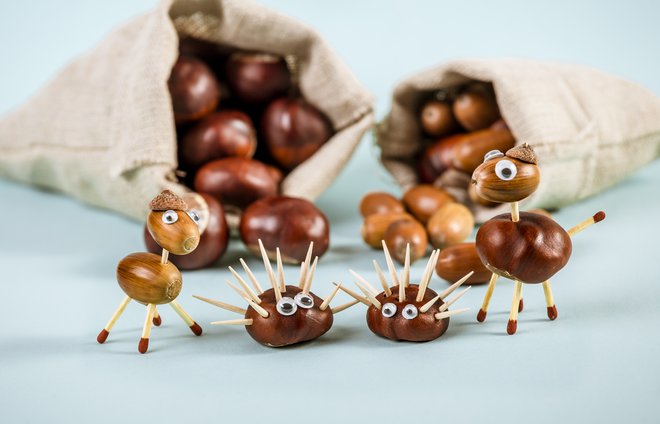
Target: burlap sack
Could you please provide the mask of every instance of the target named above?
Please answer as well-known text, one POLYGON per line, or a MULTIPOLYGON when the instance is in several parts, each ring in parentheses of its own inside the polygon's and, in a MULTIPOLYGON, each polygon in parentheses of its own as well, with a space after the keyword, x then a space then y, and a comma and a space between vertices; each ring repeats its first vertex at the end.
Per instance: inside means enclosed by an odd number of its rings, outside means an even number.
POLYGON ((178 57, 178 35, 186 35, 240 49, 264 51, 282 55, 297 55, 302 95, 330 118, 336 133, 317 153, 290 173, 282 183, 283 193, 313 200, 331 183, 347 161, 373 120, 371 97, 315 31, 297 21, 245 0, 214 0, 182 1, 163 0, 158 7, 112 32, 100 45, 65 68, 31 100, 0 121, 0 175, 67 193, 97 206, 108 208, 139 219, 146 217, 149 200, 162 189, 167 188, 180 193, 186 189, 175 182, 174 171, 177 167, 176 134, 167 82, 171 68, 178 57))
MULTIPOLYGON (((606 189, 660 155, 660 98, 633 83, 582 66, 509 59, 484 59, 480 60, 458 60, 421 72, 406 79, 395 88, 390 114, 379 127, 378 134, 382 162, 402 188, 406 189, 417 183, 414 159, 422 147, 422 136, 417 117, 421 104, 433 91, 454 87, 473 80, 492 82, 501 113, 519 144, 525 142, 533 146, 539 158, 541 170, 541 183, 537 191, 522 203, 523 208, 558 208, 580 200, 606 189)), ((450 170, 436 183, 446 188, 474 210, 477 221, 481 222, 507 209, 507 205, 490 209, 470 203, 465 192, 470 179, 450 170)))

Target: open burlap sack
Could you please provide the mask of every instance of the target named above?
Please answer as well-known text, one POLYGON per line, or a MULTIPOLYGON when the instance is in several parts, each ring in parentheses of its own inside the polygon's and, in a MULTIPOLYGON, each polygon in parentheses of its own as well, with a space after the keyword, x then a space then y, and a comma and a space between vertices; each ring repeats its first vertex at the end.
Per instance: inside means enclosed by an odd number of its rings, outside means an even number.
POLYGON ((97 206, 108 208, 139 219, 147 216, 149 199, 165 188, 181 193, 186 189, 177 183, 173 172, 177 167, 176 134, 167 82, 173 65, 177 58, 179 36, 188 36, 240 49, 264 51, 282 55, 294 54, 298 60, 300 91, 305 98, 328 116, 336 132, 332 138, 313 156, 290 173, 283 182, 282 193, 314 200, 331 183, 347 161, 373 120, 371 97, 315 31, 297 21, 245 0, 196 0, 180 1, 164 0, 154 9, 110 33, 101 44, 66 67, 32 99, 0 121, 0 175, 67 193, 97 206))
MULTIPOLYGON (((455 60, 404 79, 395 89, 390 113, 377 130, 382 162, 404 190, 417 183, 415 160, 422 148, 423 137, 418 122, 418 112, 422 102, 434 91, 458 86, 474 80, 492 82, 501 113, 519 144, 525 142, 533 146, 539 159, 541 170, 541 183, 537 191, 522 203, 523 208, 557 208, 573 203, 606 189, 660 155, 660 98, 639 86, 621 79, 583 66, 510 59, 455 60)), ((507 210, 507 205, 490 209, 470 203, 466 193, 470 178, 449 170, 436 183, 452 192, 457 198, 472 208, 479 223, 507 210)))

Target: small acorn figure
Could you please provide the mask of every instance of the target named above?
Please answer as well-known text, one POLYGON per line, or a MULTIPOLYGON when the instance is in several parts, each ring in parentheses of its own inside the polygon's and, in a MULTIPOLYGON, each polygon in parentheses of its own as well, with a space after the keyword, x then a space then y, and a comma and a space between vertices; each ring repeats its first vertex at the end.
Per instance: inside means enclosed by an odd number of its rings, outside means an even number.
POLYGON ((249 335, 258 342, 269 347, 282 347, 313 340, 323 335, 332 327, 334 314, 357 304, 357 300, 334 308, 328 306, 342 285, 338 284, 324 300, 310 291, 318 260, 317 256, 310 265, 313 248, 313 241, 309 246, 305 260, 301 265, 298 285, 288 285, 285 281, 282 259, 279 248, 276 249, 277 277, 269 261, 268 254, 260 238, 258 244, 271 285, 271 289, 263 290, 255 276, 242 258, 240 262, 253 286, 254 291, 232 267, 228 268, 241 287, 238 287, 227 280, 226 284, 239 294, 249 305, 246 309, 215 300, 195 295, 195 298, 229 311, 244 315, 242 319, 212 322, 213 325, 244 325, 249 335))
POLYGON ((377 335, 396 341, 426 342, 436 339, 443 335, 448 328, 451 316, 466 312, 468 308, 449 311, 449 307, 471 288, 465 288, 451 299, 445 300, 453 291, 469 279, 473 272, 468 274, 439 294, 428 287, 439 257, 440 250, 433 251, 419 284, 410 284, 410 247, 407 245, 403 272, 399 278, 386 244, 383 240, 382 244, 387 264, 394 285, 390 287, 378 263, 374 259, 373 264, 383 289, 380 293, 369 282, 354 271, 350 270, 355 279, 355 284, 363 292, 364 296, 344 287, 340 288, 358 301, 367 306, 367 323, 370 330, 377 335))
POLYGON ((477 233, 476 242, 477 253, 483 263, 492 273, 482 306, 477 315, 477 320, 481 322, 485 321, 490 300, 498 278, 502 276, 516 281, 507 329, 508 335, 516 334, 518 314, 523 309, 522 284, 542 284, 546 301, 548 319, 553 320, 557 318, 557 310, 552 293, 550 279, 568 263, 572 250, 571 237, 591 225, 605 219, 605 213, 601 211, 567 231, 549 217, 540 214, 528 212, 519 212, 518 202, 532 194, 537 188, 540 182, 540 171, 537 165, 537 157, 532 147, 525 143, 508 150, 505 154, 496 150, 487 153, 482 164, 472 174, 472 182, 479 196, 491 202, 510 203, 512 212, 496 216, 482 225, 477 233))
POLYGON ((138 347, 138 351, 143 354, 147 352, 152 323, 158 327, 162 322, 157 310, 157 305, 166 304, 170 305, 197 336, 202 335, 202 329, 175 301, 182 288, 182 279, 180 271, 168 259, 169 252, 178 255, 185 255, 194 251, 200 240, 198 225, 199 218, 194 211, 188 212, 187 204, 179 197, 166 189, 150 202, 150 212, 147 219, 148 232, 163 250, 161 255, 143 252, 129 254, 119 262, 116 273, 118 284, 127 295, 97 338, 98 343, 104 343, 113 327, 132 299, 147 306, 147 315, 138 347))

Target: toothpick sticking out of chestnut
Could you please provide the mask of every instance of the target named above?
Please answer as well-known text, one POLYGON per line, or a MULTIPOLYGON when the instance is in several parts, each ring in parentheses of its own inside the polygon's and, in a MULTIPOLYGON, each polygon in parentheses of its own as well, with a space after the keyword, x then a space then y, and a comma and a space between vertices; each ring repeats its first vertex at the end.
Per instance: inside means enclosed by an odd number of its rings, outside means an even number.
POLYGON ((156 309, 156 305, 167 304, 171 306, 197 336, 202 335, 202 329, 179 305, 175 300, 181 291, 182 285, 181 273, 174 264, 168 260, 170 252, 179 255, 187 255, 196 249, 200 240, 200 233, 197 222, 199 218, 194 212, 188 212, 187 204, 178 196, 166 189, 150 202, 151 211, 147 219, 147 227, 150 234, 158 245, 162 247, 162 253, 158 255, 153 253, 134 253, 127 256, 119 262, 116 273, 118 284, 126 295, 108 323, 96 338, 99 343, 104 343, 115 324, 132 299, 147 306, 147 314, 138 348, 139 353, 147 353, 152 323, 158 327, 161 323, 161 318, 156 309))
POLYGON ((489 201, 501 203, 511 203, 511 214, 501 214, 484 223, 478 231, 476 241, 477 252, 482 262, 492 273, 482 306, 477 316, 479 322, 484 322, 495 285, 500 275, 516 281, 507 330, 507 334, 516 334, 518 314, 523 309, 522 284, 542 284, 547 306, 547 314, 550 320, 557 319, 557 310, 551 290, 550 279, 568 263, 572 250, 571 236, 593 224, 602 221, 605 217, 605 213, 601 211, 568 231, 566 231, 550 217, 538 213, 520 212, 518 202, 532 194, 540 183, 540 170, 537 164, 537 158, 532 147, 526 143, 508 150, 505 154, 499 151, 491 151, 486 154, 483 162, 473 173, 472 182, 478 195, 489 201))
POLYGON ((241 258, 241 263, 253 287, 251 288, 238 272, 231 267, 228 268, 240 286, 225 281, 248 305, 246 309, 204 297, 195 295, 196 298, 226 310, 243 315, 242 319, 211 322, 215 325, 244 325, 251 337, 261 344, 271 347, 281 347, 312 340, 321 336, 329 330, 333 323, 333 315, 357 303, 357 300, 334 308, 328 306, 337 293, 342 284, 337 285, 324 300, 310 291, 318 261, 318 256, 311 262, 313 243, 310 243, 305 261, 301 264, 298 285, 286 285, 280 248, 276 249, 277 263, 277 273, 273 270, 263 243, 259 240, 259 247, 271 288, 264 290, 246 263, 241 258))
POLYGON ((362 295, 342 286, 339 288, 367 307, 367 323, 371 331, 378 335, 389 339, 419 342, 434 340, 445 333, 449 324, 449 317, 467 311, 466 309, 448 311, 448 308, 469 290, 469 286, 450 299, 446 299, 453 291, 469 279, 473 272, 469 273, 439 294, 428 287, 439 256, 440 250, 433 251, 418 285, 410 283, 410 247, 406 251, 406 258, 399 278, 386 245, 383 241, 383 249, 387 265, 394 284, 390 287, 384 274, 377 262, 373 262, 375 270, 384 291, 379 292, 371 283, 354 271, 350 270, 362 295))

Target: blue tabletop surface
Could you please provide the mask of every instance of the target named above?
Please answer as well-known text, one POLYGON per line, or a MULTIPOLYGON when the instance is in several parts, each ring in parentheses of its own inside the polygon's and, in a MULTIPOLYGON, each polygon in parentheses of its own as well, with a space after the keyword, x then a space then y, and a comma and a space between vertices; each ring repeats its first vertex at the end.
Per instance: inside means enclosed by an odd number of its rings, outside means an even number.
MULTIPOLYGON (((247 253, 237 241, 216 268, 186 273, 180 303, 204 327, 205 335, 196 339, 169 308, 161 308, 164 324, 153 330, 149 355, 135 352, 146 309, 130 304, 105 345, 97 345, 95 337, 123 296, 114 278, 116 262, 126 254, 143 249, 141 224, 58 195, 0 179, 0 290, 0 423, 84 422, 308 422, 508 422, 656 422, 660 413, 660 258, 658 251, 660 204, 660 162, 655 162, 606 192, 557 212, 555 218, 567 228, 600 209, 607 211, 607 220, 575 238, 572 260, 554 279, 554 293, 560 316, 555 322, 547 321, 541 286, 525 286, 525 305, 515 337, 504 334, 513 285, 507 280, 496 288, 487 322, 479 325, 474 319, 486 287, 474 287, 455 306, 473 308, 469 313, 453 318, 448 332, 438 340, 422 344, 395 343, 374 336, 366 326, 362 305, 337 315, 331 332, 315 342, 287 349, 270 349, 256 344, 241 327, 210 327, 210 321, 234 318, 233 314, 192 299, 192 293, 242 303, 222 282, 230 275, 225 269, 247 253)), ((454 57, 516 56, 587 64, 630 79, 660 94, 658 2, 532 2, 362 1, 323 2, 272 0, 263 3, 315 26, 376 97, 378 117, 384 116, 394 84, 408 74, 454 57)), ((41 1, 0 3, 0 115, 27 100, 65 63, 94 46, 112 27, 153 6, 154 1, 41 1)), ((349 267, 372 278, 371 259, 384 262, 380 254, 365 247, 360 238, 357 205, 362 194, 376 188, 399 192, 378 163, 372 141, 368 135, 343 173, 317 203, 332 221, 332 248, 319 264, 314 288, 321 296, 330 291, 332 280, 350 282, 349 267)), ((249 258, 260 280, 266 279, 257 259, 249 258)), ((422 275, 422 260, 413 265, 413 277, 422 275)), ((436 277, 431 284, 436 289, 448 286, 436 277)))

